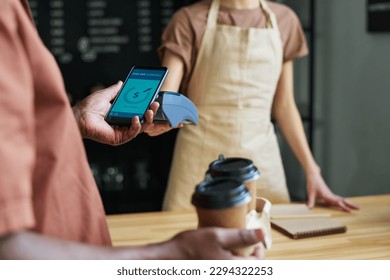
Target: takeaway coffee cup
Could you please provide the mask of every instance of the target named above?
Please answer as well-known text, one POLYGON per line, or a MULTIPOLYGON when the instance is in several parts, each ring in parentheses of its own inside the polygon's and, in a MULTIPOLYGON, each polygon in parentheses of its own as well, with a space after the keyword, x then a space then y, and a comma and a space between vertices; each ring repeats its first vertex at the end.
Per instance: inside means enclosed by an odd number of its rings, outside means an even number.
POLYGON ((214 161, 210 164, 205 176, 206 180, 213 180, 217 178, 232 178, 239 181, 243 183, 249 191, 251 195, 251 201, 248 205, 248 212, 256 209, 256 186, 255 181, 260 177, 260 173, 257 168, 250 159, 236 157, 232 158, 226 158, 221 154, 218 159, 214 161))
POLYGON ((192 203, 196 208, 198 219, 198 227, 204 227, 213 226, 229 228, 246 228, 246 222, 247 204, 251 201, 250 193, 242 183, 242 182, 232 179, 227 178, 225 179, 218 179, 209 181, 205 181, 196 186, 195 191, 192 196, 192 203))
MULTIPOLYGON (((237 228, 246 229, 246 219, 248 204, 251 200, 250 194, 249 192, 242 182, 229 178, 214 179, 216 180, 205 181, 197 185, 192 196, 192 203, 196 208, 198 219, 198 227, 212 227, 237 228)), ((241 248, 234 250, 235 253, 241 255, 249 255, 254 249, 252 246, 247 248, 241 248)))

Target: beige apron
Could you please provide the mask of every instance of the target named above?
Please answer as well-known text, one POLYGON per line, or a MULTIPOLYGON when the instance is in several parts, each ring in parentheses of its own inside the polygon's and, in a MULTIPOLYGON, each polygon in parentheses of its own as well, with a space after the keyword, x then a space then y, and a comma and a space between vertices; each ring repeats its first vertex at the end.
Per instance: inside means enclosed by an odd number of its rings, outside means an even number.
POLYGON ((260 5, 267 17, 267 28, 263 29, 253 28, 244 28, 226 25, 218 25, 217 20, 220 1, 214 0, 211 5, 204 34, 193 74, 189 85, 188 96, 196 105, 199 111, 199 126, 186 126, 180 129, 176 142, 168 184, 163 206, 163 210, 186 209, 191 207, 191 196, 196 185, 204 179, 204 175, 210 162, 217 159, 221 152, 227 157, 245 157, 253 160, 260 172, 260 178, 257 182, 257 195, 266 198, 272 202, 289 202, 289 197, 284 172, 277 140, 270 117, 273 98, 280 75, 282 64, 282 44, 275 16, 269 9, 264 0, 260 0, 260 5))

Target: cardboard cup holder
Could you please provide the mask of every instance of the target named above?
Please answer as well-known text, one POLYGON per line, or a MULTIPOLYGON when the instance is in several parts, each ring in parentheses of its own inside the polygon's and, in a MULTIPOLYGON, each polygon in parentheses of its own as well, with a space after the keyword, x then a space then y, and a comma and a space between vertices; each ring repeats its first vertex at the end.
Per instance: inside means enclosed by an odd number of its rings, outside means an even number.
POLYGON ((265 236, 264 245, 265 249, 270 249, 272 244, 271 222, 270 219, 271 203, 267 199, 260 197, 256 197, 256 209, 249 212, 246 217, 247 227, 248 229, 257 228, 261 228, 263 231, 265 236))

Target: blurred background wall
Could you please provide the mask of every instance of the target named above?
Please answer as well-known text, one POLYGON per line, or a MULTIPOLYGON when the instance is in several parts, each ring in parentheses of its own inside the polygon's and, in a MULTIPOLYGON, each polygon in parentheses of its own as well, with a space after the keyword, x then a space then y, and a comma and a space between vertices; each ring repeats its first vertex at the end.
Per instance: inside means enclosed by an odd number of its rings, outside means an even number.
MULTIPOLYGON (((329 186, 340 195, 351 196, 386 193, 390 193, 390 110, 390 1, 342 0, 312 1, 306 0, 286 0, 281 2, 287 4, 297 12, 305 29, 311 49, 311 56, 295 61, 295 94, 297 103, 304 118, 308 113, 308 107, 313 106, 312 125, 312 146, 315 157, 329 186), (378 11, 373 17, 381 17, 379 26, 382 32, 368 32, 368 9, 378 11), (310 58, 313 64, 310 70, 310 58), (312 93, 312 100, 308 98, 312 93)), ((302 170, 284 141, 280 137, 280 142, 290 191, 293 198, 300 200, 305 198, 305 179, 302 170)))
POLYGON ((330 185, 340 194, 348 196, 385 193, 390 193, 390 49, 390 1, 370 1, 372 6, 376 3, 382 4, 383 10, 372 16, 386 14, 387 21, 382 23, 381 26, 387 25, 387 32, 367 32, 367 15, 368 1, 362 0, 329 0, 317 2, 316 39, 317 43, 316 64, 316 116, 318 124, 315 135, 315 154, 323 168, 324 173, 330 185))

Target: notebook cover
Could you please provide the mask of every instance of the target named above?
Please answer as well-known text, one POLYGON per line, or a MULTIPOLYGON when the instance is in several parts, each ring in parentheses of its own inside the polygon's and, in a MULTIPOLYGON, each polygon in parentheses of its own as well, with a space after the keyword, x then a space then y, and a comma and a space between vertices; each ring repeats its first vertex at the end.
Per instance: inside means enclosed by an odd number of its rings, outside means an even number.
POLYGON ((320 213, 312 211, 304 204, 291 203, 293 204, 282 204, 274 205, 271 209, 271 223, 273 228, 294 239, 304 238, 325 235, 346 232, 347 228, 330 219, 330 213, 320 213))
POLYGON ((273 228, 285 234, 294 239, 297 239, 310 237, 326 235, 330 234, 343 233, 347 230, 346 226, 338 224, 338 223, 328 218, 305 218, 299 219, 277 219, 270 221, 273 228))

